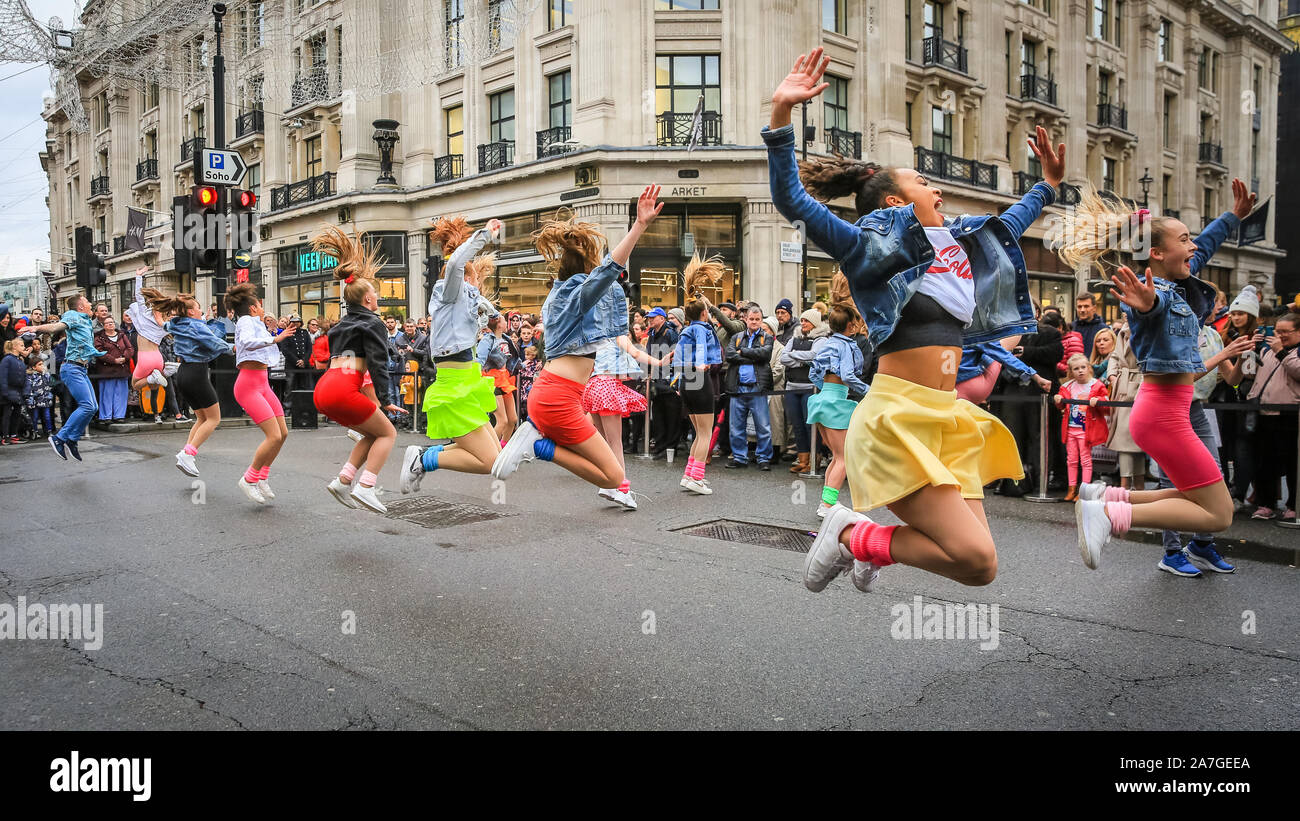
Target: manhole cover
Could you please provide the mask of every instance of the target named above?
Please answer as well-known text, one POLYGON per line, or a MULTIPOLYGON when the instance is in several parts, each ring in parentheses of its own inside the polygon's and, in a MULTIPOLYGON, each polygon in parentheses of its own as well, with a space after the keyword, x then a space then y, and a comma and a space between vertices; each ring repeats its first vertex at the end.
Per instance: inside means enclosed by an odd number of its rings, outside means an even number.
POLYGON ((427 528, 436 529, 496 519, 517 514, 509 512, 491 509, 472 504, 446 501, 433 497, 422 497, 414 499, 398 501, 387 504, 388 517, 402 519, 427 528))
POLYGON ((723 519, 677 529, 673 531, 690 535, 730 542, 734 542, 806 553, 811 546, 814 539, 807 531, 758 523, 723 519))

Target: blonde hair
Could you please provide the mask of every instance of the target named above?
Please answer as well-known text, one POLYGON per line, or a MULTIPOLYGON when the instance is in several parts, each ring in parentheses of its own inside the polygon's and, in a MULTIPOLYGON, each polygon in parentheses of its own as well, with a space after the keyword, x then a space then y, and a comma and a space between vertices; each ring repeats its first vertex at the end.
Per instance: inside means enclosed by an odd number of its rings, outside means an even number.
POLYGON ((1099 271, 1103 277, 1122 265, 1120 254, 1139 254, 1144 259, 1151 248, 1160 247, 1170 226, 1175 220, 1169 217, 1152 217, 1142 211, 1134 211, 1122 201, 1112 196, 1104 196, 1089 185, 1081 190, 1079 204, 1065 210, 1059 230, 1059 236, 1048 245, 1066 265, 1077 272, 1099 271), (1143 225, 1149 226, 1149 246, 1144 242, 1143 225))
MULTIPOLYGON (((851 294, 847 278, 841 269, 831 278, 830 289, 831 309, 837 308, 843 308, 849 313, 850 317, 846 331, 846 335, 853 335, 860 331, 861 318, 851 294)), ((826 311, 822 315, 826 317, 826 311)))
POLYGON ((452 217, 441 217, 434 222, 430 237, 441 249, 444 257, 450 254, 473 235, 473 230, 464 215, 459 215, 452 217))
POLYGON ((349 236, 336 226, 325 225, 312 240, 311 245, 313 251, 331 256, 339 261, 332 275, 343 284, 343 298, 348 304, 360 305, 373 286, 371 281, 384 262, 378 251, 378 246, 365 247, 364 234, 360 237, 349 236))
POLYGON ((169 296, 154 288, 142 288, 141 293, 150 309, 164 316, 183 315, 188 309, 189 302, 198 302, 192 295, 184 293, 169 296))
POLYGON ((1074 367, 1076 364, 1091 365, 1087 358, 1081 353, 1074 353, 1066 361, 1067 370, 1074 367))
POLYGON ((1103 327, 1096 332, 1093 341, 1093 351, 1090 363, 1094 365, 1099 364, 1111 355, 1109 354, 1100 354, 1096 346, 1097 339, 1104 334, 1110 337, 1112 345, 1112 353, 1118 344, 1118 340, 1114 332, 1108 327, 1103 327))
POLYGON ((685 292, 691 294, 703 287, 716 287, 720 282, 725 270, 725 263, 720 255, 715 254, 702 260, 697 251, 685 267, 683 277, 685 292))
POLYGON ((565 220, 556 219, 549 221, 532 235, 536 249, 547 262, 547 267, 562 280, 572 275, 591 271, 600 265, 606 246, 605 239, 598 224, 578 221, 574 215, 565 220))

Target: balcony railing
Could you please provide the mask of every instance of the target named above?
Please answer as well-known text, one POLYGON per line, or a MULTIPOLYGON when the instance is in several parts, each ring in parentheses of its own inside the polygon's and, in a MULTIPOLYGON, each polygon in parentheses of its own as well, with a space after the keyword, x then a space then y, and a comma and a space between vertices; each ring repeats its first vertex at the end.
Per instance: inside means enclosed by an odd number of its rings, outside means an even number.
POLYGON ((291 85, 291 100, 290 107, 293 108, 327 99, 329 92, 329 77, 327 68, 321 65, 297 77, 291 85))
POLYGON ((992 190, 997 190, 997 170, 996 166, 967 159, 921 147, 916 147, 916 170, 925 176, 946 179, 992 190))
POLYGON ((572 149, 564 144, 571 139, 572 126, 558 126, 536 132, 537 144, 537 155, 539 159, 564 153, 572 149))
POLYGON ((514 155, 514 141, 503 141, 478 145, 478 168, 480 173, 506 168, 513 165, 514 155))
MULTIPOLYGON (((657 146, 687 146, 690 142, 694 112, 671 112, 667 111, 657 115, 657 146)), ((698 145, 721 145, 721 114, 713 111, 703 111, 701 119, 701 133, 698 141, 698 145)))
POLYGON ((117 255, 126 253, 126 239, 125 235, 122 235, 113 237, 113 254, 117 255))
POLYGON ((1222 156, 1222 145, 1217 143, 1209 142, 1200 142, 1198 150, 1198 160, 1202 163, 1211 163, 1219 165, 1223 165, 1222 156))
POLYGON ((137 162, 137 174, 136 181, 139 182, 148 179, 158 179, 159 175, 157 158, 147 158, 137 162))
POLYGON ((110 194, 109 183, 109 177, 106 175, 91 178, 90 184, 91 198, 110 194))
POLYGON ((107 241, 101 241, 103 242, 96 243, 92 245, 92 252, 104 256, 108 256, 108 249, 109 245, 107 241))
POLYGON ((75 263, 71 262, 64 262, 62 268, 63 276, 71 276, 75 275, 75 263))
POLYGON ((834 127, 826 130, 826 144, 829 151, 840 156, 856 159, 861 159, 861 133, 844 130, 834 127))
POLYGON ((1176 209, 1163 209, 1162 216, 1169 217, 1175 219, 1181 219, 1180 215, 1180 211, 1176 209))
POLYGON ((310 177, 304 180, 271 188, 271 211, 283 210, 297 205, 331 196, 334 192, 336 173, 326 172, 322 174, 310 177))
POLYGON ((1017 196, 1024 196, 1034 185, 1043 180, 1042 176, 1037 176, 1027 172, 1017 171, 1014 174, 1014 194, 1017 196))
POLYGON ((180 157, 182 163, 192 161, 196 155, 200 154, 205 146, 205 138, 200 136, 196 136, 182 142, 180 148, 180 157))
POLYGON ((1021 89, 1020 96, 1022 100, 1037 100, 1055 106, 1057 102, 1057 94, 1055 82, 1049 78, 1041 78, 1035 75, 1021 75, 1021 89))
POLYGON ((463 177, 463 154, 450 154, 435 158, 435 182, 442 182, 463 177))
POLYGON ((1080 203, 1082 194, 1080 188, 1063 181, 1058 187, 1058 197, 1057 204, 1064 205, 1076 205, 1080 203))
POLYGON ((1252 129, 1255 131, 1260 131, 1262 127, 1262 113, 1260 108, 1256 107, 1253 111, 1252 120, 1252 129))
POLYGON ((237 119, 235 133, 236 139, 252 134, 264 132, 264 112, 261 110, 252 110, 240 114, 237 119))
POLYGON ((944 40, 940 37, 934 36, 923 39, 923 65, 936 65, 963 73, 967 73, 967 49, 962 45, 944 40))
POLYGON ((1097 125, 1102 128, 1112 128, 1127 131, 1127 111, 1125 107, 1115 104, 1103 103, 1097 105, 1097 125))

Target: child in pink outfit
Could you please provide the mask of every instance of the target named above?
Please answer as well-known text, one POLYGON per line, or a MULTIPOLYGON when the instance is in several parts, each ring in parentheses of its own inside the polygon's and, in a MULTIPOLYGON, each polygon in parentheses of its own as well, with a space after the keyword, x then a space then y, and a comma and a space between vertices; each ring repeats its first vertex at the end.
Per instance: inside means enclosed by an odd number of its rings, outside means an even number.
POLYGON ((1066 405, 1062 418, 1062 438, 1067 447, 1067 460, 1070 486, 1065 501, 1075 501, 1080 481, 1076 481, 1080 467, 1082 471, 1081 484, 1091 483, 1092 475, 1091 449, 1096 445, 1106 443, 1109 434, 1106 418, 1106 410, 1097 408, 1097 403, 1109 398, 1105 383, 1095 378, 1089 362, 1082 354, 1074 354, 1067 361, 1069 380, 1063 383, 1055 400, 1060 406, 1068 399, 1087 401, 1086 405, 1074 404, 1066 405))

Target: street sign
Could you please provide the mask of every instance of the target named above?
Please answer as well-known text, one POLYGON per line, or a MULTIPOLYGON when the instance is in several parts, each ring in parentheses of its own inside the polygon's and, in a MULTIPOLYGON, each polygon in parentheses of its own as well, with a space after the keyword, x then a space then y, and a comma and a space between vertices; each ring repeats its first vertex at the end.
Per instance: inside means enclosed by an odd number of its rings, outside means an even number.
POLYGON ((200 184, 239 185, 247 172, 247 165, 237 151, 205 148, 200 152, 198 174, 200 184))
POLYGON ((235 268, 247 268, 251 267, 252 255, 250 251, 246 250, 239 250, 234 255, 233 259, 235 268))
POLYGON ((801 262, 802 258, 803 248, 802 243, 781 241, 780 244, 780 257, 782 262, 801 262))

